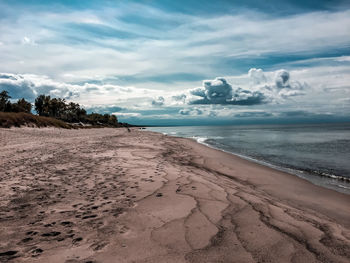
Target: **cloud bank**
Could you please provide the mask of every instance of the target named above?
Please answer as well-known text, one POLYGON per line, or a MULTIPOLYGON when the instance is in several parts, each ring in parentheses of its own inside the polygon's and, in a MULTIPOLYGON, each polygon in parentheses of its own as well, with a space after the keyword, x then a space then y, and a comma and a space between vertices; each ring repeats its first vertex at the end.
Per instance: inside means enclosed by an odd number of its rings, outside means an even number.
MULTIPOLYGON (((119 116, 125 121, 131 118, 135 121, 143 118, 150 119, 188 119, 192 118, 203 119, 267 118, 280 117, 301 117, 294 115, 298 112, 310 117, 317 115, 307 115, 308 112, 315 112, 315 107, 320 114, 316 116, 329 116, 334 113, 344 116, 350 105, 344 97, 350 93, 350 86, 345 86, 343 81, 339 82, 338 78, 326 78, 324 73, 329 69, 322 69, 319 74, 314 74, 323 82, 327 79, 327 89, 315 82, 311 86, 305 80, 315 80, 308 75, 318 71, 309 72, 305 70, 294 71, 280 70, 265 72, 261 69, 252 68, 245 75, 218 77, 211 80, 204 80, 201 87, 195 88, 189 88, 179 91, 155 90, 121 86, 100 81, 92 83, 73 83, 58 82, 46 76, 30 74, 20 74, 0 73, 0 90, 6 89, 14 99, 24 98, 31 101, 39 94, 45 94, 77 102, 84 106, 89 112, 114 113, 119 116)), ((345 68, 340 68, 339 75, 348 72, 345 68)))
MULTIPOLYGON (((139 103, 148 103, 158 92, 154 90, 146 89, 137 89, 133 87, 127 87, 111 84, 100 84, 88 83, 74 84, 56 81, 46 76, 30 74, 22 74, 0 73, 0 90, 7 90, 12 98, 13 99, 24 98, 30 101, 34 100, 37 95, 44 94, 54 97, 60 97, 80 103, 88 107, 97 106, 97 109, 104 105, 104 106, 119 103, 122 105, 131 101, 139 103)), ((161 96, 154 102, 160 104, 162 100, 161 96)))
POLYGON ((258 91, 254 91, 254 92, 240 88, 234 88, 223 78, 217 78, 213 80, 208 80, 203 82, 204 87, 195 89, 190 91, 191 94, 197 97, 200 97, 200 99, 190 101, 190 104, 219 104, 223 105, 227 104, 234 105, 254 105, 266 103, 264 94, 258 91))
POLYGON ((203 86, 194 89, 190 89, 184 93, 171 97, 175 101, 185 101, 190 105, 225 105, 248 106, 260 105, 275 102, 280 102, 289 98, 292 97, 304 95, 306 91, 310 88, 307 83, 294 80, 292 80, 289 72, 285 70, 279 70, 275 72, 264 73, 262 69, 257 69, 253 68, 249 70, 248 74, 237 77, 218 77, 213 80, 207 80, 203 81, 203 86))

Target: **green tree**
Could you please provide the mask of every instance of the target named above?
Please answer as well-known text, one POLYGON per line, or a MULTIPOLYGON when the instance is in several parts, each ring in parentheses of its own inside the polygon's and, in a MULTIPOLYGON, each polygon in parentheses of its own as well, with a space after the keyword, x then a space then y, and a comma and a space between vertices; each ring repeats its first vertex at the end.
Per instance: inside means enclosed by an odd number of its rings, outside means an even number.
POLYGON ((71 102, 67 104, 65 99, 57 98, 52 98, 49 96, 41 95, 36 98, 35 103, 35 109, 39 116, 47 116, 57 118, 67 122, 78 122, 89 123, 95 125, 100 125, 117 126, 119 125, 116 116, 107 114, 102 115, 102 114, 95 113, 87 114, 86 110, 80 107, 78 103, 71 102))
POLYGON ((59 103, 58 99, 54 98, 50 100, 48 104, 48 112, 50 113, 48 113, 50 117, 58 118, 59 116, 59 103))
POLYGON ((43 114, 44 105, 44 101, 45 95, 39 95, 35 100, 34 107, 35 105, 35 110, 39 116, 42 116, 43 114))
POLYGON ((38 114, 40 116, 50 116, 50 106, 51 98, 50 96, 40 95, 35 99, 35 101, 34 106, 35 104, 35 110, 38 114))
POLYGON ((117 117, 115 115, 111 114, 109 117, 109 124, 112 125, 117 125, 118 123, 117 117))
POLYGON ((9 100, 11 97, 9 96, 7 91, 3 90, 0 94, 0 111, 8 111, 9 107, 11 104, 9 100))
POLYGON ((21 99, 20 99, 15 103, 11 105, 11 111, 14 112, 23 112, 30 113, 32 108, 32 107, 31 103, 30 103, 23 98, 21 99))

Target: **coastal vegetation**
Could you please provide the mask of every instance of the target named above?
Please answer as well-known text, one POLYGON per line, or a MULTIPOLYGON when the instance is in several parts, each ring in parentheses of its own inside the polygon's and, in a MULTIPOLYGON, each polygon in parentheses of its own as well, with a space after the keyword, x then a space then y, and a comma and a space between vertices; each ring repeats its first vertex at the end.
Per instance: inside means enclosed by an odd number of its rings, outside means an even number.
POLYGON ((39 127, 50 126, 65 128, 79 127, 124 127, 130 125, 123 123, 119 123, 117 117, 111 114, 106 114, 92 113, 88 114, 86 110, 77 103, 72 102, 68 102, 64 99, 58 98, 52 98, 46 95, 39 95, 35 100, 34 105, 34 109, 37 115, 32 114, 33 105, 23 98, 18 100, 17 102, 11 102, 11 97, 7 91, 4 90, 0 92, 0 127, 23 126, 35 126, 39 127))
POLYGON ((20 112, 0 112, 0 127, 4 128, 17 127, 25 126, 34 127, 51 127, 64 128, 69 129, 74 128, 74 126, 63 121, 54 118, 39 116, 30 113, 20 112))

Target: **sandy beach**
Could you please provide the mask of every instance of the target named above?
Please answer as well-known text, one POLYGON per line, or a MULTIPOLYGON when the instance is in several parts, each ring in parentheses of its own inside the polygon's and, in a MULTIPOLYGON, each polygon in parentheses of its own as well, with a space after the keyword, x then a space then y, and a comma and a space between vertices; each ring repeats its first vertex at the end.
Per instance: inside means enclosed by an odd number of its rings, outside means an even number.
POLYGON ((188 139, 170 137, 157 133, 135 129, 129 132, 125 129, 92 129, 70 130, 51 128, 14 128, 0 130, 0 262, 136 262, 341 262, 350 262, 350 196, 317 186, 295 176, 284 173, 199 144, 188 139))

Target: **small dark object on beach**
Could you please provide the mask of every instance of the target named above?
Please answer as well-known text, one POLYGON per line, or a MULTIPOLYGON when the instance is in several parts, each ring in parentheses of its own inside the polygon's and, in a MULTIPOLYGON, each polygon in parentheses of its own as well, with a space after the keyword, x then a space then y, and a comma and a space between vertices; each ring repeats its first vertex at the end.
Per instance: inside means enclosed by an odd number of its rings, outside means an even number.
POLYGON ((156 197, 162 197, 164 195, 162 193, 158 193, 157 192, 156 197))

